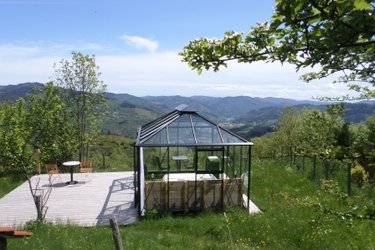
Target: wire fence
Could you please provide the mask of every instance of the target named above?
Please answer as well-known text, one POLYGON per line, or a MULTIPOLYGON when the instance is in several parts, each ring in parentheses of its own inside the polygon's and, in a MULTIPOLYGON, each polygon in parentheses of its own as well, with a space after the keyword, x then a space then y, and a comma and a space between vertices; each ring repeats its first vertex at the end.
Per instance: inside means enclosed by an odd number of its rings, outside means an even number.
POLYGON ((332 180, 338 183, 341 190, 346 191, 350 195, 352 192, 352 188, 351 171, 353 164, 352 162, 345 162, 334 159, 323 159, 304 156, 293 157, 293 163, 299 171, 303 172, 307 177, 319 183, 325 180, 332 180))
MULTIPOLYGON (((358 179, 353 178, 352 168, 358 163, 362 163, 360 159, 346 159, 342 160, 326 158, 315 157, 301 156, 294 156, 292 157, 288 156, 281 159, 290 163, 295 166, 297 170, 304 174, 305 176, 314 181, 318 184, 320 184, 324 181, 329 180, 337 182, 342 192, 346 192, 348 195, 352 195, 353 193, 358 191, 361 187, 360 183, 358 183, 358 179)), ((374 178, 369 178, 370 183, 374 184, 374 178)))

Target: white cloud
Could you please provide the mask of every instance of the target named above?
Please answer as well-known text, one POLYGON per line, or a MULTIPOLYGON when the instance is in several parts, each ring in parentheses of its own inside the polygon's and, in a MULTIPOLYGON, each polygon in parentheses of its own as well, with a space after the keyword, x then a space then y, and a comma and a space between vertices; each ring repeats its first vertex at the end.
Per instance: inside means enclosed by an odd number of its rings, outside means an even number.
POLYGON ((339 84, 334 85, 328 80, 324 82, 320 81, 313 84, 308 84, 304 83, 298 79, 300 74, 295 72, 294 66, 266 63, 242 64, 232 63, 218 72, 203 72, 201 76, 188 68, 187 64, 182 63, 176 52, 164 52, 166 53, 144 54, 140 54, 128 56, 101 56, 97 57, 97 61, 103 74, 103 78, 109 86, 109 90, 116 92, 128 93, 140 96, 143 95, 182 95, 186 96, 197 95, 220 96, 230 96, 247 95, 255 97, 280 97, 298 99, 308 99, 319 96, 335 96, 344 94, 346 90, 345 86, 339 84))
MULTIPOLYGON (((227 68, 222 68, 218 73, 205 71, 200 75, 190 69, 186 64, 182 62, 176 51, 135 54, 129 55, 114 55, 104 54, 105 50, 96 55, 97 64, 102 75, 101 79, 108 85, 109 91, 119 93, 129 93, 137 96, 152 95, 180 95, 187 96, 196 95, 219 96, 233 96, 246 95, 256 97, 280 97, 298 99, 309 99, 320 96, 336 96, 346 94, 347 90, 343 84, 332 84, 330 79, 318 81, 308 84, 298 80, 300 73, 296 73, 293 66, 286 64, 282 66, 276 63, 262 63, 246 64, 230 63, 227 68)), ((0 45, 0 84, 5 85, 33 81, 46 82, 50 80, 54 72, 53 65, 63 58, 70 58, 70 51, 89 46, 81 45, 49 44, 48 46, 0 45)), ((101 49, 102 47, 94 44, 92 48, 101 49)))
POLYGON ((158 42, 145 38, 138 36, 132 36, 124 35, 119 38, 124 41, 128 44, 138 49, 145 49, 151 52, 154 52, 158 47, 158 42))
POLYGON ((51 80, 53 72, 53 67, 54 63, 59 61, 62 58, 54 57, 39 57, 41 58, 27 59, 16 61, 15 59, 14 61, 6 60, 8 61, 0 60, 0 75, 2 76, 0 80, 0 85, 16 84, 26 82, 38 82, 45 83, 51 80))
POLYGON ((31 46, 8 44, 3 44, 1 45, 0 46, 0 59, 4 58, 13 57, 20 57, 24 58, 25 57, 34 56, 39 53, 40 53, 40 49, 36 46, 31 46))
POLYGON ((0 44, 0 61, 13 61, 18 60, 22 61, 26 59, 31 59, 47 57, 53 56, 54 57, 61 57, 61 58, 69 56, 72 51, 79 51, 84 53, 88 52, 90 54, 104 50, 106 48, 96 43, 79 43, 75 44, 63 43, 58 43, 38 42, 40 43, 12 44, 0 44))

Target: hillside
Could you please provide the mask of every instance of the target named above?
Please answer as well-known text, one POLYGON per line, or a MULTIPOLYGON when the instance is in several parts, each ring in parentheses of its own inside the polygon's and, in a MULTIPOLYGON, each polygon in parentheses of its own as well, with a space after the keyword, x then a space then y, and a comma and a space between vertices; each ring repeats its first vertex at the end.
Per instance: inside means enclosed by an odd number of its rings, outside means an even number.
POLYGON ((283 108, 287 106, 291 106, 303 104, 319 105, 321 102, 307 101, 299 101, 290 99, 278 98, 263 98, 243 96, 229 97, 219 97, 197 96, 188 97, 176 96, 147 96, 143 98, 153 103, 158 107, 170 110, 183 103, 198 111, 204 115, 208 116, 219 122, 229 121, 237 119, 252 111, 264 108, 279 107, 283 108))
POLYGON ((26 95, 32 92, 33 88, 38 89, 42 88, 44 84, 33 82, 29 82, 31 83, 25 83, 14 85, 12 85, 0 86, 0 101, 2 102, 7 101, 12 102, 16 101, 19 97, 25 98, 26 95))
MULTIPOLYGON (((247 124, 255 126, 268 126, 275 125, 278 119, 283 112, 285 107, 277 106, 267 107, 251 111, 247 113, 241 117, 235 120, 234 123, 241 124, 247 124)), ((375 109, 375 103, 370 103, 361 102, 359 103, 347 103, 346 106, 347 111, 343 117, 347 122, 354 123, 359 123, 365 121, 366 118, 374 113, 375 109)), ((299 104, 301 105, 292 105, 297 111, 301 111, 304 109, 309 109, 316 108, 322 111, 326 110, 328 106, 324 104, 324 105, 299 104)))
MULTIPOLYGON (((109 93, 104 93, 110 109, 104 115, 102 126, 102 132, 108 134, 126 135, 134 137, 139 126, 148 122, 166 113, 171 111, 180 104, 185 104, 209 119, 218 123, 224 124, 245 137, 259 136, 272 130, 277 123, 277 121, 286 106, 293 106, 297 109, 310 108, 314 107, 322 110, 326 109, 327 103, 315 101, 299 101, 291 99, 279 98, 263 98, 243 96, 231 97, 220 97, 198 96, 187 97, 181 96, 153 96, 137 97, 129 94, 109 93)), ((0 101, 14 101, 21 97, 25 97, 27 93, 31 93, 33 88, 41 88, 43 85, 39 83, 24 83, 15 85, 0 86, 0 101)), ((375 109, 375 103, 370 101, 347 104, 347 113, 344 118, 348 121, 356 123, 364 121, 375 109)))
POLYGON ((102 128, 102 132, 106 134, 127 135, 125 136, 136 137, 136 132, 138 127, 143 124, 153 120, 160 116, 163 113, 154 108, 141 105, 139 106, 129 101, 121 101, 114 99, 107 99, 109 109, 108 110, 107 114, 104 115, 102 128))

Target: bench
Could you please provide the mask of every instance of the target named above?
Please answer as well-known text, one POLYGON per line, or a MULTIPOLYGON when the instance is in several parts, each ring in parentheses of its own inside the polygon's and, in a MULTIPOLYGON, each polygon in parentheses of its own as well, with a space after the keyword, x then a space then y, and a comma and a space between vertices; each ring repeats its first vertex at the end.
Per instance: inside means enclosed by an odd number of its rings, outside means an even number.
POLYGON ((7 248, 7 239, 10 238, 20 238, 27 237, 32 235, 32 232, 27 231, 17 230, 14 228, 5 226, 0 226, 0 250, 6 250, 7 248))

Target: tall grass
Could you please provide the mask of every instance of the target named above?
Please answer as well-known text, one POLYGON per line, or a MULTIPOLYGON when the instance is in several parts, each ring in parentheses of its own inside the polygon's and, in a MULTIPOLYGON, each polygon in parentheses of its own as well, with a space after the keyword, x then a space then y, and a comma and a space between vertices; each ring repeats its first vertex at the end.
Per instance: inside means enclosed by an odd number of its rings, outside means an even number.
MULTIPOLYGON (((371 211, 375 212, 373 187, 365 187, 361 193, 350 197, 341 191, 336 182, 332 181, 326 181, 318 184, 299 172, 293 167, 285 163, 269 161, 254 161, 253 168, 251 198, 264 212, 256 215, 250 215, 244 210, 237 207, 229 208, 225 214, 209 211, 193 216, 168 216, 161 218, 147 218, 134 225, 121 228, 123 244, 125 249, 375 249, 375 217, 371 217, 371 211)), ((81 228, 72 226, 34 225, 26 227, 35 233, 29 239, 10 240, 10 249, 114 249, 112 240, 110 227, 81 228)))

